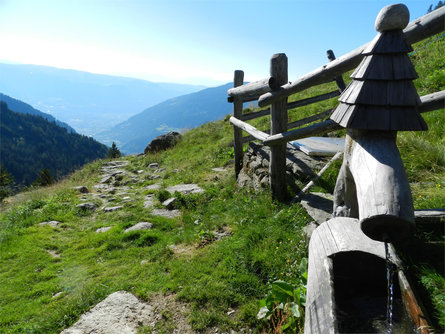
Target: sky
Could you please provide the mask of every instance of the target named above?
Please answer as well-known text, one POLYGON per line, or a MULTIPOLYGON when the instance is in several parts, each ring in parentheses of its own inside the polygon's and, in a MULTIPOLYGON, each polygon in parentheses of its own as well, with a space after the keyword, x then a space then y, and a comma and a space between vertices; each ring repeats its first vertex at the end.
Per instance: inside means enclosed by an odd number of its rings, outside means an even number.
MULTIPOLYGON (((389 4, 398 3, 380 0, 0 0, 0 62, 43 65, 106 74, 138 78, 156 82, 172 82, 216 86, 232 81, 234 70, 244 70, 246 82, 268 77, 270 57, 276 53, 285 53, 288 58, 290 81, 327 63, 326 50, 332 49, 338 57, 368 42, 375 36, 374 21, 380 9, 389 4)), ((438 0, 405 0, 404 4, 409 8, 412 20, 425 14, 431 4, 435 5, 438 0)))

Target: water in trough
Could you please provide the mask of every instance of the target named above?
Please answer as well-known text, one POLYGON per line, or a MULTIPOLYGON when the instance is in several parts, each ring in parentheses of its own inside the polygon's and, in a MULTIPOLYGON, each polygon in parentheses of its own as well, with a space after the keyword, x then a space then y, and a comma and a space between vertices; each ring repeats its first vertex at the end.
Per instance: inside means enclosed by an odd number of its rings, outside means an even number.
POLYGON ((380 333, 384 334, 393 333, 417 333, 414 323, 405 310, 402 299, 398 282, 389 280, 394 273, 395 269, 393 264, 378 257, 364 252, 342 252, 332 256, 333 265, 335 310, 339 333, 380 333))

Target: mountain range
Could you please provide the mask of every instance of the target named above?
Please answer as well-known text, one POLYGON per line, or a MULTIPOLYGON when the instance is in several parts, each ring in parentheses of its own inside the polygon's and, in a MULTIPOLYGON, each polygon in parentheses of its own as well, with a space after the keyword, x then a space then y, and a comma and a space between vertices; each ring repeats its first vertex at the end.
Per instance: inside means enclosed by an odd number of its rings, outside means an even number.
POLYGON ((201 90, 205 86, 199 86, 169 83, 156 83, 138 79, 106 75, 34 65, 10 64, 0 63, 0 92, 30 104, 35 108, 51 115, 59 120, 67 123, 78 132, 85 135, 93 136, 110 128, 149 107, 153 106, 170 98, 201 90))
POLYGON ((221 86, 206 89, 193 93, 173 98, 146 109, 136 115, 131 117, 126 121, 119 124, 107 131, 98 134, 94 137, 101 142, 108 143, 115 141, 123 152, 131 154, 143 152, 148 143, 154 138, 169 131, 177 131, 182 132, 210 121, 215 121, 224 117, 232 111, 232 105, 227 102, 227 91, 233 84, 229 83, 221 86))
POLYGON ((65 123, 58 120, 50 114, 44 113, 34 108, 30 105, 22 101, 13 98, 4 94, 0 93, 0 101, 5 102, 10 110, 14 110, 16 112, 24 114, 28 114, 42 117, 50 122, 55 122, 59 126, 65 128, 70 132, 76 132, 72 127, 65 123))

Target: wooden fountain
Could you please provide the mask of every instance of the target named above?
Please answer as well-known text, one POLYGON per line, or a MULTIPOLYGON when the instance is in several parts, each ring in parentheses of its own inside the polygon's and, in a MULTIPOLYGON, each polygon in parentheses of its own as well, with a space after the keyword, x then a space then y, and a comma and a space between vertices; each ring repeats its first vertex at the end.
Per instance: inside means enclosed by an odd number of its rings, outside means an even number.
POLYGON ((309 247, 309 261, 305 324, 304 333, 388 333, 387 320, 387 270, 389 265, 396 276, 394 284, 394 311, 392 317, 394 333, 429 333, 426 319, 405 276, 402 264, 391 244, 387 253, 384 242, 399 242, 409 237, 414 229, 414 211, 409 184, 396 142, 397 131, 409 131, 428 130, 418 110, 420 100, 413 83, 417 75, 407 53, 413 50, 405 39, 403 31, 409 21, 409 11, 404 4, 383 7, 376 20, 375 27, 379 33, 363 52, 365 57, 351 76, 353 80, 339 98, 340 103, 330 118, 347 129, 343 162, 334 192, 333 218, 319 226, 312 234, 309 247))

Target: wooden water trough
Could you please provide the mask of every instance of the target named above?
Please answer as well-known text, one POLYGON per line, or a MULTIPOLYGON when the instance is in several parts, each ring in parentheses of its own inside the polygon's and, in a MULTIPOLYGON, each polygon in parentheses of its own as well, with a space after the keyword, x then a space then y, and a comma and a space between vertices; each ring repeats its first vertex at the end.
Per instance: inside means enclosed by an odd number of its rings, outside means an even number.
MULTIPOLYGON (((342 217, 336 217, 319 226, 312 234, 309 246, 309 257, 308 280, 304 334, 352 333, 388 333, 386 320, 387 304, 386 256, 384 243, 370 239, 362 232, 358 219, 342 217)), ((390 264, 395 268, 393 333, 417 333, 424 334, 429 333, 427 320, 418 303, 402 268, 401 262, 390 246, 390 264)))

